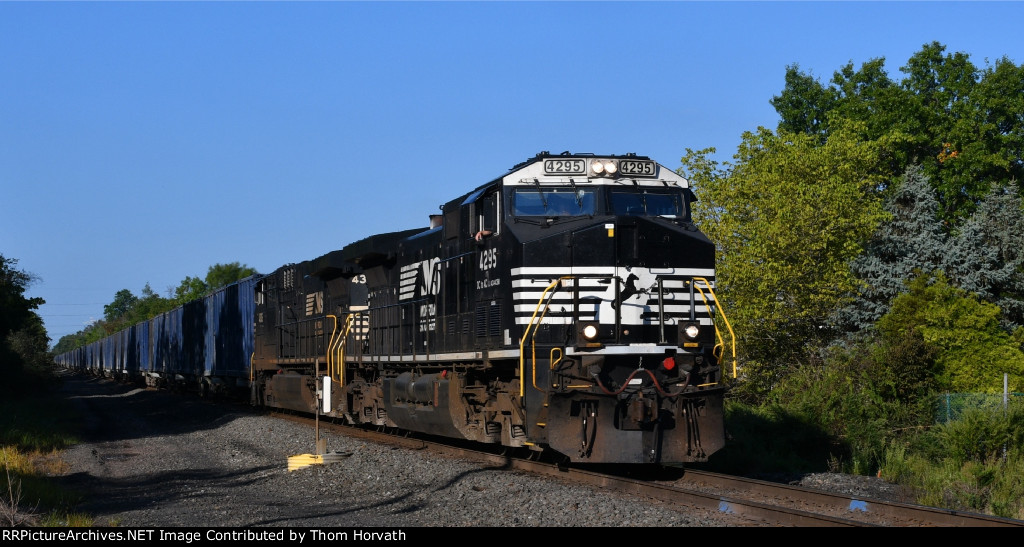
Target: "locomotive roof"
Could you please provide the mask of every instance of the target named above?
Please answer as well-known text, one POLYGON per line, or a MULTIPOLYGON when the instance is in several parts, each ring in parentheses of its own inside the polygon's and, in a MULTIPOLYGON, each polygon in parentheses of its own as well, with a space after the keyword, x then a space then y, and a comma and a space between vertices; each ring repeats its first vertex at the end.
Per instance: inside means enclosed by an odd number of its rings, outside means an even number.
POLYGON ((557 154, 553 154, 547 151, 541 151, 535 156, 515 165, 509 170, 507 174, 520 169, 526 166, 548 158, 557 158, 561 157, 568 158, 572 157, 593 158, 626 158, 642 160, 652 160, 647 156, 639 156, 634 153, 628 153, 621 155, 609 154, 599 155, 591 153, 574 153, 567 151, 557 154))
POLYGON ((329 280, 341 276, 351 277, 365 269, 382 263, 395 257, 399 241, 427 230, 429 228, 417 228, 413 229, 373 235, 352 243, 339 250, 335 250, 310 261, 309 272, 313 275, 325 280, 329 280))
POLYGON ((631 160, 647 161, 655 163, 658 167, 657 178, 648 178, 646 184, 662 184, 667 180, 675 182, 684 188, 688 187, 688 181, 674 172, 647 156, 641 156, 634 153, 615 154, 574 153, 567 151, 557 154, 553 154, 547 151, 543 151, 530 158, 515 165, 503 174, 444 204, 441 209, 446 212, 466 203, 485 189, 499 184, 514 182, 507 178, 513 173, 522 172, 524 177, 539 177, 544 170, 538 167, 530 169, 535 165, 548 159, 569 158, 631 160))
POLYGON ((348 245, 341 250, 342 257, 346 260, 364 267, 368 267, 372 264, 378 264, 389 257, 395 255, 399 241, 429 229, 426 226, 407 230, 372 235, 348 245))

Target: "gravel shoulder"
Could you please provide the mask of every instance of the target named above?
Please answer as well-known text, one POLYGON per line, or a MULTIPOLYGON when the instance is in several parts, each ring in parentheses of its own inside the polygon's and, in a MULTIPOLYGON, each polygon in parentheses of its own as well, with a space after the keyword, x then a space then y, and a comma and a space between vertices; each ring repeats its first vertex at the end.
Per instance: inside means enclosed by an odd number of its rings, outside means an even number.
POLYGON ((85 500, 75 510, 92 516, 97 526, 150 527, 380 527, 674 527, 743 526, 729 515, 657 504, 466 461, 448 459, 325 433, 328 451, 341 455, 338 462, 287 471, 288 456, 314 452, 313 428, 260 415, 246 406, 226 407, 193 396, 133 388, 105 380, 69 374, 62 387, 84 425, 83 442, 61 454, 70 470, 59 479, 68 487, 82 493, 85 500))

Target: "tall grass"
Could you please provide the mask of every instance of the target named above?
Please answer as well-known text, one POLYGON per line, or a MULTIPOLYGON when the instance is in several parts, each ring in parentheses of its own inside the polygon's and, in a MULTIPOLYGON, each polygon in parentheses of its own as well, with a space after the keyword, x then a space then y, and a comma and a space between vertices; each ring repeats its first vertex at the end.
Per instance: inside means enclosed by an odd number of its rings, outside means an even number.
POLYGON ((894 446, 887 450, 880 471, 882 477, 910 486, 919 493, 918 500, 921 504, 1024 520, 1024 404, 1018 402, 1005 409, 976 409, 965 411, 960 419, 933 427, 917 436, 905 446, 894 446))
POLYGON ((918 504, 1024 520, 1024 401, 1018 401, 1005 409, 977 409, 965 411, 960 418, 943 424, 921 423, 913 427, 892 428, 889 421, 867 419, 860 405, 829 405, 828 412, 806 413, 807 400, 802 399, 792 408, 775 403, 754 407, 731 401, 726 404, 726 423, 730 438, 725 449, 712 456, 708 468, 750 475, 790 474, 823 471, 876 475, 901 486, 916 496, 918 504))
POLYGON ((92 523, 88 517, 69 511, 81 499, 77 494, 61 488, 53 478, 65 472, 66 465, 59 456, 60 451, 78 442, 71 432, 75 425, 64 403, 52 392, 36 393, 26 397, 6 397, 0 403, 0 504, 0 526, 16 527, 27 526, 87 526, 92 523))

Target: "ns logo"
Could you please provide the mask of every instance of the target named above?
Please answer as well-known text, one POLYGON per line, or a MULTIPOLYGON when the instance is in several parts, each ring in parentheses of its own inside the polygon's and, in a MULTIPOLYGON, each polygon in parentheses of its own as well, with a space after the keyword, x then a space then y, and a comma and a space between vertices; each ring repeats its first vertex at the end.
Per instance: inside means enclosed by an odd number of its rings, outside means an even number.
POLYGON ((435 257, 430 259, 414 263, 401 267, 400 271, 399 300, 407 300, 430 295, 438 295, 440 288, 439 258, 435 257))

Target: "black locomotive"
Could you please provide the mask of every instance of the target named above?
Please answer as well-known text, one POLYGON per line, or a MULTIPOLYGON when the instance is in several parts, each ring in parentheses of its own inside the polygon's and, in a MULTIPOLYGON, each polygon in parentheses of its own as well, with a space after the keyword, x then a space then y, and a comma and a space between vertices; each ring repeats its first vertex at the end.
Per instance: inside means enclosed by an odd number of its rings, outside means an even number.
POLYGON ((254 405, 324 414, 354 424, 393 428, 555 454, 566 461, 593 463, 680 463, 704 461, 724 444, 724 370, 733 335, 714 295, 715 247, 691 221, 689 205, 695 198, 685 178, 644 156, 543 153, 443 206, 427 228, 375 235, 310 261, 283 266, 270 275, 250 277, 94 343, 56 357, 66 367, 162 387, 187 387, 204 392, 246 389, 254 405))
POLYGON ((248 379, 254 404, 301 411, 317 410, 350 423, 390 427, 467 440, 553 452, 576 463, 679 463, 704 461, 724 444, 724 371, 732 334, 715 298, 715 246, 691 221, 689 205, 695 198, 686 179, 647 157, 633 155, 551 154, 542 152, 497 178, 443 205, 426 228, 371 236, 310 261, 287 265, 256 281, 253 348, 248 379))

